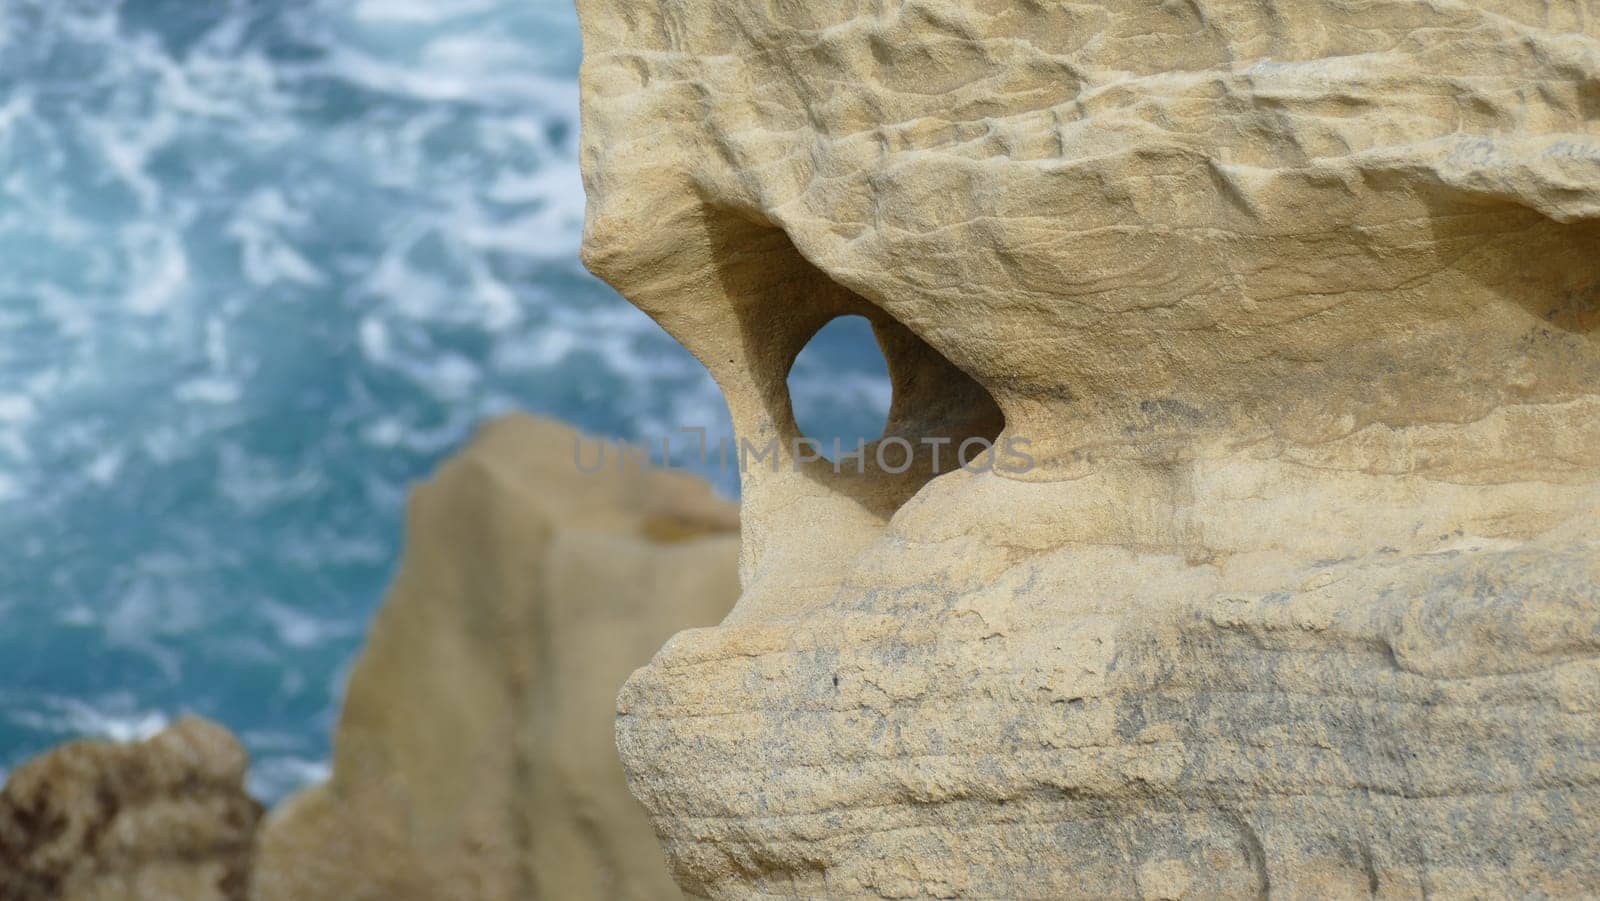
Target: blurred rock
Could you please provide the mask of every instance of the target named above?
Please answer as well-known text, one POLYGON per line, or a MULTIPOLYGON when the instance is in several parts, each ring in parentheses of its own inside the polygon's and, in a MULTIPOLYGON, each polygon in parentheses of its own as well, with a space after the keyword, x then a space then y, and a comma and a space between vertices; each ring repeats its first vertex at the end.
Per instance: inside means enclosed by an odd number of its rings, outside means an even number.
MULTIPOLYGON (((737 515, 698 478, 632 464, 618 471, 619 448, 612 444, 604 471, 584 474, 573 461, 578 432, 519 415, 494 422, 412 496, 403 564, 352 675, 335 741, 334 771, 329 783, 294 796, 272 813, 262 831, 254 889, 258 901, 334 899, 661 899, 677 895, 646 816, 627 790, 612 737, 616 690, 674 631, 719 621, 736 597, 737 515)), ((593 464, 599 443, 584 439, 583 461, 593 464)))
POLYGON ((246 795, 243 782, 248 759, 240 744, 228 731, 208 720, 187 717, 147 741, 132 743, 86 740, 65 744, 16 768, 0 793, 0 898, 10 901, 37 899, 152 901, 246 898, 253 837, 262 808, 246 795))

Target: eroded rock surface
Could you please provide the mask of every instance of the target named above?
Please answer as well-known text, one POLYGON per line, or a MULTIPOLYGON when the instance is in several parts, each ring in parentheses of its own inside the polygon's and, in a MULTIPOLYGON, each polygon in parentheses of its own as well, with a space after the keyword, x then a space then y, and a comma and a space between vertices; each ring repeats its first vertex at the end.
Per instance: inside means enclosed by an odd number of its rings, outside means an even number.
POLYGON ((246 898, 253 838, 262 809, 243 789, 248 758, 237 740, 219 725, 191 716, 144 742, 77 741, 62 745, 16 768, 0 792, 0 897, 12 901, 202 901, 246 898))
MULTIPOLYGON (((253 892, 260 901, 394 901, 566 899, 663 899, 677 894, 645 814, 627 792, 613 740, 614 696, 623 679, 677 629, 717 622, 736 597, 737 513, 698 479, 632 464, 619 471, 620 448, 609 446, 605 470, 585 475, 574 460, 576 431, 526 417, 510 417, 491 424, 410 499, 405 559, 352 674, 336 738, 331 782, 287 800, 263 825, 253 892)), ((590 467, 598 460, 598 442, 584 438, 582 461, 590 467)))
POLYGON ((1013 473, 936 467, 929 453, 905 474, 785 460, 745 472, 741 601, 722 626, 681 633, 622 690, 619 738, 632 787, 651 812, 682 887, 704 897, 1003 898, 1237 896, 1518 896, 1600 893, 1600 10, 1593 2, 1249 0, 1177 3, 908 0, 892 3, 581 0, 588 264, 695 351, 722 385, 741 435, 756 444, 798 436, 783 379, 797 351, 830 318, 856 312, 874 321, 896 391, 887 436, 1025 439, 1037 465, 1013 473))

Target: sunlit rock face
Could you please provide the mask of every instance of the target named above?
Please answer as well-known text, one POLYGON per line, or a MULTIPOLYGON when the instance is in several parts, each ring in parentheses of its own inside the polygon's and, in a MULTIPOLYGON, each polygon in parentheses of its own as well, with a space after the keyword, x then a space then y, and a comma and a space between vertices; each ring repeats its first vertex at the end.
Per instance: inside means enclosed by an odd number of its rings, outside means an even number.
POLYGON ((1600 890, 1600 12, 1589 2, 952 2, 842 3, 579 0, 587 48, 583 74, 588 264, 697 353, 722 386, 741 435, 756 445, 798 437, 783 378, 798 349, 829 319, 859 313, 875 323, 896 391, 886 431, 924 451, 905 473, 781 457, 744 472, 742 599, 721 627, 682 632, 622 689, 618 735, 626 766, 687 892, 706 897, 987 898, 1571 894, 1600 890), (1031 466, 934 465, 931 439, 1025 441, 1031 466))

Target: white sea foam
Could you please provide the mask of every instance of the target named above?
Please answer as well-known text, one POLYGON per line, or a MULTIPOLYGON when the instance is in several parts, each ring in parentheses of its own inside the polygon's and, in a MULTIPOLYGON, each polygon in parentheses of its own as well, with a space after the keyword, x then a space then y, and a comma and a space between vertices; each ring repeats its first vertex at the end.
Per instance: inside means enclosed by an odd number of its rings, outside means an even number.
POLYGON ((101 453, 93 458, 84 468, 84 473, 92 483, 103 487, 109 487, 114 483, 126 457, 126 453, 120 449, 113 448, 101 453))
POLYGON ((236 403, 242 395, 242 387, 236 380, 214 377, 200 377, 183 382, 177 386, 174 393, 179 400, 188 402, 220 405, 236 403))
POLYGON ((364 23, 375 25, 398 23, 421 25, 434 25, 464 16, 488 13, 502 4, 504 0, 356 0, 351 9, 354 18, 364 23))
POLYGON ((8 765, 81 727, 86 735, 153 722, 194 704, 242 733, 255 753, 260 735, 285 736, 286 745, 257 756, 269 799, 318 774, 343 672, 393 571, 407 490, 494 413, 527 407, 625 438, 670 433, 687 424, 729 435, 721 397, 702 369, 652 322, 584 273, 576 259, 585 205, 578 171, 577 32, 567 0, 320 0, 290 4, 168 4, 157 19, 142 4, 71 0, 0 1, 0 326, 0 584, 0 686, 30 686, 31 695, 0 698, 0 765, 8 765), (58 697, 77 697, 108 720, 63 714, 58 697), (107 680, 127 688, 124 706, 100 702, 107 680))
MULTIPOLYGON (((170 723, 170 718, 159 711, 138 710, 127 693, 116 693, 100 698, 96 704, 81 699, 50 696, 32 698, 26 709, 5 709, 5 715, 11 722, 34 729, 62 736, 101 738, 124 742, 144 740, 158 733, 170 723)), ((10 699, 0 699, 0 707, 11 708, 10 699)))
POLYGON ((348 637, 354 632, 359 634, 360 630, 351 623, 319 618, 284 604, 268 601, 257 604, 257 611, 271 623, 282 643, 292 648, 308 648, 335 639, 348 637))
POLYGON ((12 475, 0 470, 0 504, 12 503, 24 497, 25 491, 19 479, 12 475))
POLYGON ((144 226, 132 226, 121 235, 132 268, 123 302, 127 310, 136 314, 149 315, 166 311, 176 303, 189 282, 190 268, 187 256, 176 234, 170 230, 144 226))
POLYGON ((313 759, 290 755, 273 755, 256 761, 249 772, 247 779, 247 789, 254 797, 266 799, 277 799, 305 786, 321 784, 331 776, 331 765, 325 759, 313 759))
POLYGON ((19 394, 0 394, 0 423, 16 424, 30 420, 36 415, 36 409, 34 403, 28 396, 19 394))

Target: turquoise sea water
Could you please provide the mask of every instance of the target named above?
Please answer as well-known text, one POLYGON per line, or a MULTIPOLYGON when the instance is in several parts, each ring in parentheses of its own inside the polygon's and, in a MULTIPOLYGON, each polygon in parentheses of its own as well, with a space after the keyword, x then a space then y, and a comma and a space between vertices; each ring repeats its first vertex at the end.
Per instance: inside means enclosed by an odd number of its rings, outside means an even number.
MULTIPOLYGON (((543 0, 0 0, 0 770, 69 737, 145 735, 188 710, 219 720, 240 734, 256 760, 251 787, 269 800, 323 774, 343 677, 396 563, 404 494, 490 414, 517 408, 558 416, 601 434, 639 439, 693 425, 728 432, 722 399, 697 362, 576 262, 583 203, 576 162, 578 37, 569 4, 543 0)), ((879 360, 860 334, 841 329, 796 364, 794 395, 842 435, 867 430, 888 398, 879 360)), ((709 473, 726 492, 738 490, 732 473, 709 473)))

